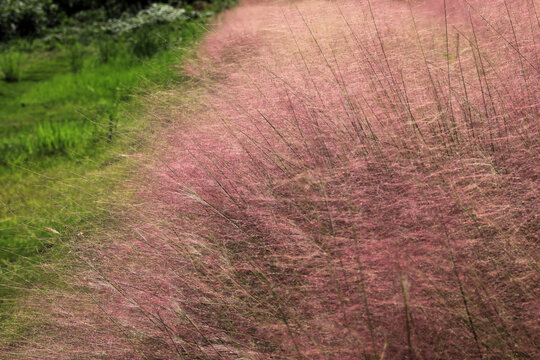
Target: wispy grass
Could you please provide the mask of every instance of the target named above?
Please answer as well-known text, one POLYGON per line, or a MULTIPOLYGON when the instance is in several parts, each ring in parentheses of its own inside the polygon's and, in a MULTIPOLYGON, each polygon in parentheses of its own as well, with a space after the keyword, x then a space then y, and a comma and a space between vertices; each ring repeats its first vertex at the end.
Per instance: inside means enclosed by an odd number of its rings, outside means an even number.
POLYGON ((123 336, 103 335, 126 353, 149 357, 358 359, 409 358, 488 358, 535 357, 538 328, 535 311, 538 295, 537 201, 538 145, 538 61, 535 44, 538 33, 532 3, 500 1, 496 4, 477 1, 449 2, 299 2, 289 7, 277 4, 247 4, 228 16, 219 31, 207 40, 205 51, 213 66, 189 68, 206 88, 199 104, 186 102, 176 113, 164 111, 167 117, 178 115, 178 122, 166 130, 169 143, 155 176, 150 175, 143 195, 147 205, 135 209, 129 242, 112 241, 95 277, 111 286, 107 292, 120 306, 100 308, 124 327, 123 336))
POLYGON ((534 2, 432 1, 413 2, 345 1, 305 1, 292 4, 248 2, 224 18, 221 27, 205 43, 203 60, 185 67, 196 86, 151 97, 157 119, 177 119, 162 133, 168 145, 145 174, 138 199, 124 215, 125 228, 104 235, 108 240, 82 254, 88 270, 84 284, 93 290, 91 298, 78 291, 67 292, 50 308, 56 332, 30 338, 32 353, 63 358, 83 353, 112 358, 185 358, 234 359, 238 358, 373 359, 400 358, 535 358, 538 354, 538 195, 539 109, 537 40, 538 30, 534 2), (58 310, 67 304, 70 313, 58 310))

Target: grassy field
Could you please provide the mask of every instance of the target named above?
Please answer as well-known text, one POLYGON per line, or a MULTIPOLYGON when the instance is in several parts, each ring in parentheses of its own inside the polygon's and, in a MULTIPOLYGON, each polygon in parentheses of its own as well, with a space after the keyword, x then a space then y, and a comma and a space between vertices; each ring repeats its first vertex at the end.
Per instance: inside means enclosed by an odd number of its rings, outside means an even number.
POLYGON ((7 66, 15 67, 17 81, 0 81, 0 327, 13 325, 8 319, 14 316, 14 307, 21 299, 21 293, 36 290, 40 285, 56 278, 55 272, 48 271, 47 264, 66 261, 67 251, 62 244, 86 235, 94 229, 107 226, 104 222, 109 209, 101 205, 123 176, 129 159, 123 155, 135 152, 143 146, 142 134, 148 130, 148 123, 143 121, 140 111, 142 95, 159 88, 165 88, 183 80, 173 67, 204 30, 205 18, 198 18, 185 22, 154 26, 154 39, 134 37, 132 42, 116 43, 107 39, 83 44, 79 43, 48 49, 41 44, 19 44, 3 50, 1 57, 5 76, 7 66))

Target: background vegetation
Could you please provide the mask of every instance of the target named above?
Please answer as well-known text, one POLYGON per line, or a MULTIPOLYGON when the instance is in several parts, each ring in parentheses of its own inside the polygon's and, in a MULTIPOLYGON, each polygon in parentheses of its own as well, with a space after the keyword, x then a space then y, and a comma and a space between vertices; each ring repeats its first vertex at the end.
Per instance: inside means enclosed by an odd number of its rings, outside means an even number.
POLYGON ((67 256, 61 244, 96 226, 104 211, 98 203, 114 185, 114 176, 110 175, 106 182, 101 175, 123 159, 121 152, 135 151, 140 145, 138 134, 148 128, 137 114, 140 95, 158 87, 168 87, 182 80, 173 67, 204 30, 207 19, 214 13, 228 6, 230 2, 216 1, 212 3, 175 1, 170 4, 155 4, 148 1, 93 1, 7 0, 0 5, 0 327, 9 325, 7 318, 13 316, 13 304, 20 301, 19 293, 33 289, 51 275, 42 267, 54 259, 67 256))
MULTIPOLYGON (((79 26, 106 20, 129 17, 150 6, 155 1, 147 0, 119 1, 103 0, 4 0, 0 5, 0 41, 21 37, 38 37, 57 32, 59 27, 76 24, 79 26)), ((204 9, 218 11, 233 5, 236 0, 219 0, 211 1, 189 0, 170 0, 161 2, 180 8, 200 10, 204 9)))

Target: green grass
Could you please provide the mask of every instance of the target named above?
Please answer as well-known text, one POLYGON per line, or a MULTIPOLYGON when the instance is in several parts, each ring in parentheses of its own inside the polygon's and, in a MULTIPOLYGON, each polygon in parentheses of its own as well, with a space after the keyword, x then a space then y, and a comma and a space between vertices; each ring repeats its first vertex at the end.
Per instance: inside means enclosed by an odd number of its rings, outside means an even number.
MULTIPOLYGON (((0 82, 0 165, 13 165, 44 156, 59 154, 80 153, 95 148, 96 144, 110 137, 110 121, 116 122, 117 106, 137 93, 137 89, 144 88, 150 84, 173 81, 176 75, 167 65, 174 61, 174 51, 164 50, 153 57, 147 56, 141 59, 138 55, 141 50, 134 46, 135 52, 131 51, 131 44, 119 45, 118 56, 113 58, 108 57, 106 64, 101 59, 99 44, 85 47, 75 44, 76 50, 69 49, 30 54, 26 63, 22 64, 21 79, 17 82, 0 82)), ((178 45, 178 40, 189 42, 198 30, 196 23, 187 23, 181 30, 164 32, 170 37, 174 37, 173 44, 178 45)))
POLYGON ((47 270, 47 264, 62 262, 68 258, 68 244, 78 237, 106 227, 109 211, 103 204, 113 190, 121 186, 129 159, 119 155, 140 150, 143 145, 144 132, 149 128, 140 111, 144 106, 141 96, 150 91, 169 87, 183 80, 173 68, 203 32, 203 18, 176 26, 162 28, 160 34, 167 37, 167 45, 151 56, 137 57, 131 49, 133 45, 127 41, 120 44, 104 58, 99 43, 77 46, 76 51, 66 47, 51 51, 36 50, 24 54, 19 81, 0 81, 0 329, 0 335, 13 325, 14 307, 26 292, 50 281, 57 276, 47 270), (83 64, 75 69, 72 63, 80 60, 83 64))

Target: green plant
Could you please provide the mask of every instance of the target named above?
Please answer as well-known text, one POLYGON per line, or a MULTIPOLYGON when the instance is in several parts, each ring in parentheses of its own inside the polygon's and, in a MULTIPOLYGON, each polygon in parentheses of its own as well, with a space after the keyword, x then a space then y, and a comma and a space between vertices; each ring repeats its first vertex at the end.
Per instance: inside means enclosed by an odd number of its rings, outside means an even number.
POLYGON ((98 53, 98 58, 101 63, 107 63, 117 57, 119 48, 118 44, 114 40, 109 37, 104 37, 97 43, 98 53))
POLYGON ((134 16, 125 16, 120 19, 108 21, 110 22, 105 27, 108 32, 120 34, 128 33, 142 28, 146 28, 151 25, 160 24, 165 24, 190 19, 186 14, 186 10, 182 8, 178 9, 166 4, 153 4, 149 8, 141 11, 134 16))
MULTIPOLYGON (((153 33, 160 48, 157 54, 144 62, 131 60, 135 57, 131 51, 133 33, 125 34, 123 39, 104 32, 97 23, 88 41, 66 28, 50 37, 49 43, 43 39, 17 44, 18 55, 6 54, 17 58, 22 66, 25 82, 16 83, 0 82, 0 339, 0 353, 4 354, 2 346, 9 342, 7 334, 18 336, 11 328, 27 329, 32 325, 17 315, 28 293, 24 287, 41 288, 54 274, 47 268, 35 264, 51 264, 56 257, 63 263, 71 264, 64 250, 67 244, 88 228, 103 226, 101 212, 107 208, 94 205, 101 192, 110 192, 113 181, 111 175, 121 177, 117 170, 124 162, 122 154, 136 153, 147 137, 144 129, 149 123, 142 120, 141 109, 146 102, 142 95, 156 89, 167 88, 181 79, 173 66, 185 56, 185 47, 191 46, 204 30, 205 18, 169 24, 152 25, 147 31, 153 33), (101 62, 98 46, 103 39, 109 39, 111 48, 102 50, 111 56, 106 64, 101 62), (160 38, 177 38, 178 45, 161 52, 167 41, 160 38), (84 70, 73 75, 70 68, 81 69, 84 63, 84 70)), ((0 81, 4 75, 0 66, 0 81)), ((2 50, 0 60, 5 56, 2 50)))
POLYGON ((149 58, 153 56, 160 50, 161 46, 161 39, 154 32, 143 29, 135 32, 133 37, 132 52, 137 58, 149 58))
POLYGON ((69 49, 69 53, 70 67, 71 71, 75 73, 81 71, 84 65, 84 50, 82 46, 78 43, 74 43, 69 49))
POLYGON ((213 2, 213 3, 212 9, 217 12, 222 11, 222 10, 231 8, 238 3, 238 0, 217 0, 213 2))
POLYGON ((51 0, 2 0, 0 3, 0 40, 7 40, 19 36, 32 36, 39 35, 47 25, 51 17, 56 11, 57 7, 53 4, 51 0))
POLYGON ((20 65, 22 56, 20 52, 16 51, 7 51, 0 59, 0 67, 2 71, 4 80, 7 82, 18 82, 21 76, 21 72, 20 65))

